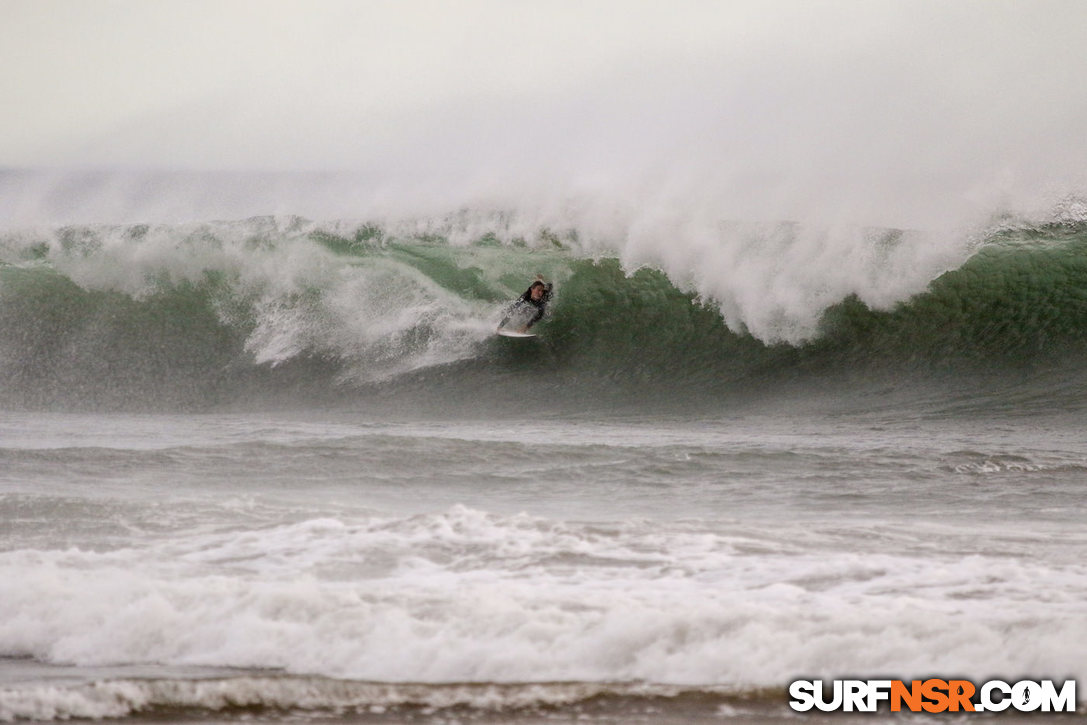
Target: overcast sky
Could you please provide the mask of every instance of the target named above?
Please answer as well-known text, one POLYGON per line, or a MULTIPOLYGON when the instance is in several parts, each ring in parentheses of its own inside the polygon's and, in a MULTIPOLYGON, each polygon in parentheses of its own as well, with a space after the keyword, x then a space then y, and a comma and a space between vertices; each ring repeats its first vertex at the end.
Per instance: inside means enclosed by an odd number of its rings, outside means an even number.
POLYGON ((770 210, 778 198, 812 197, 830 185, 864 204, 871 190, 929 205, 951 193, 959 200, 1022 197, 1043 188, 1073 190, 1087 169, 1087 2, 1064 0, 717 2, 406 1, 266 0, 0 0, 0 166, 292 170, 345 170, 439 190, 453 184, 533 193, 533 184, 577 190, 657 184, 680 196, 700 187, 757 197, 770 210))

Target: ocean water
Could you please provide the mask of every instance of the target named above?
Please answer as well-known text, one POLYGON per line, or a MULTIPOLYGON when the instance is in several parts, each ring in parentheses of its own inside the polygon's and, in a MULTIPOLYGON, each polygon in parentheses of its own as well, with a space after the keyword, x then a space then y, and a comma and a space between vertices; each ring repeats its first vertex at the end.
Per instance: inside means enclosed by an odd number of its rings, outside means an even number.
POLYGON ((0 238, 0 720, 445 722, 776 722, 789 719, 787 683, 800 678, 1087 679, 1087 434, 1087 225, 1066 207, 1046 219, 1003 219, 977 233, 941 234, 885 229, 809 229, 796 224, 720 224, 713 244, 646 231, 617 241, 575 225, 542 227, 493 211, 403 221, 319 223, 292 216, 184 224, 76 226, 12 230, 0 238), (537 339, 511 341, 492 335, 503 310, 537 272, 555 281, 557 294, 537 339))

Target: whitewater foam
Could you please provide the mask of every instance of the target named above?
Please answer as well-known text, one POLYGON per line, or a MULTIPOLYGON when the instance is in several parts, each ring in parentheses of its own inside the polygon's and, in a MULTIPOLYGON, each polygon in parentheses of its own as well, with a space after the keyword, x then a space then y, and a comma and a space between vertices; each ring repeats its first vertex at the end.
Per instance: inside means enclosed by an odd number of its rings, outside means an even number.
MULTIPOLYGON (((111 679, 84 685, 0 687, 0 721, 117 718, 145 712, 173 712, 189 710, 217 712, 255 709, 288 712, 307 711, 382 715, 391 710, 421 711, 425 713, 469 708, 477 711, 547 711, 556 707, 576 705, 607 697, 649 701, 660 698, 674 699, 685 693, 685 688, 641 683, 535 683, 520 685, 484 684, 425 685, 405 683, 390 684, 257 674, 226 677, 191 677, 187 679, 111 679)), ((728 688, 702 688, 698 695, 728 695, 728 688)))
POLYGON ((643 681, 682 685, 773 686, 800 674, 854 671, 1084 672, 1076 644, 1087 634, 1080 613, 1087 577, 1083 564, 1050 564, 986 556, 922 556, 835 551, 803 552, 709 531, 561 523, 525 516, 497 516, 457 506, 446 513, 350 522, 332 518, 213 534, 177 534, 116 550, 14 550, 0 554, 0 654, 87 666, 137 663, 269 669, 367 681, 432 682, 643 681))

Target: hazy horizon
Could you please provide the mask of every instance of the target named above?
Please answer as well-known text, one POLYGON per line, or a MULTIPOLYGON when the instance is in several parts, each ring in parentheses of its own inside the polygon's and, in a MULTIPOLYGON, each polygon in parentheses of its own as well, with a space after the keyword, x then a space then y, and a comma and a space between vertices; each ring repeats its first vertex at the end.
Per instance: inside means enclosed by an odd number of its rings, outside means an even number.
POLYGON ((173 217, 209 213, 345 213, 353 210, 424 211, 478 203, 546 207, 577 199, 618 209, 645 209, 759 219, 808 218, 922 226, 958 223, 1000 209, 1039 206, 1084 188, 1087 143, 1081 131, 1087 99, 1078 89, 1087 69, 1087 6, 1074 2, 921 2, 631 3, 603 2, 524 5, 480 1, 450 5, 421 2, 81 2, 4 0, 0 86, 17 111, 0 118, 0 167, 36 171, 33 182, 0 184, 0 210, 13 222, 64 219, 64 184, 92 169, 113 176, 75 215, 109 217, 173 208, 173 217), (206 208, 192 190, 165 187, 159 200, 146 187, 147 172, 255 172, 234 194, 215 193, 206 208), (114 198, 136 186, 147 203, 114 198), (324 173, 330 185, 313 184, 324 173))

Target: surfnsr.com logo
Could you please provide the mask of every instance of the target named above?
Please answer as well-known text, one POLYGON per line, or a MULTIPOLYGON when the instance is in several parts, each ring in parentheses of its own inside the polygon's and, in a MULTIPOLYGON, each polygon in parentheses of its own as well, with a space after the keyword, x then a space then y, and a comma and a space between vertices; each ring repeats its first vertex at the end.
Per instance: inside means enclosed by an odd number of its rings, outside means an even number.
POLYGON ((907 682, 900 680, 834 680, 825 684, 822 680, 800 680, 792 682, 789 688, 790 706, 794 711, 805 712, 815 709, 826 712, 874 712, 885 706, 892 712, 904 711, 933 713, 954 712, 1001 712, 1011 708, 1020 712, 1076 712, 1076 680, 1065 681, 1058 687, 1053 680, 1021 681, 1012 684, 999 680, 991 680, 978 686, 967 680, 946 680, 931 678, 907 682))

